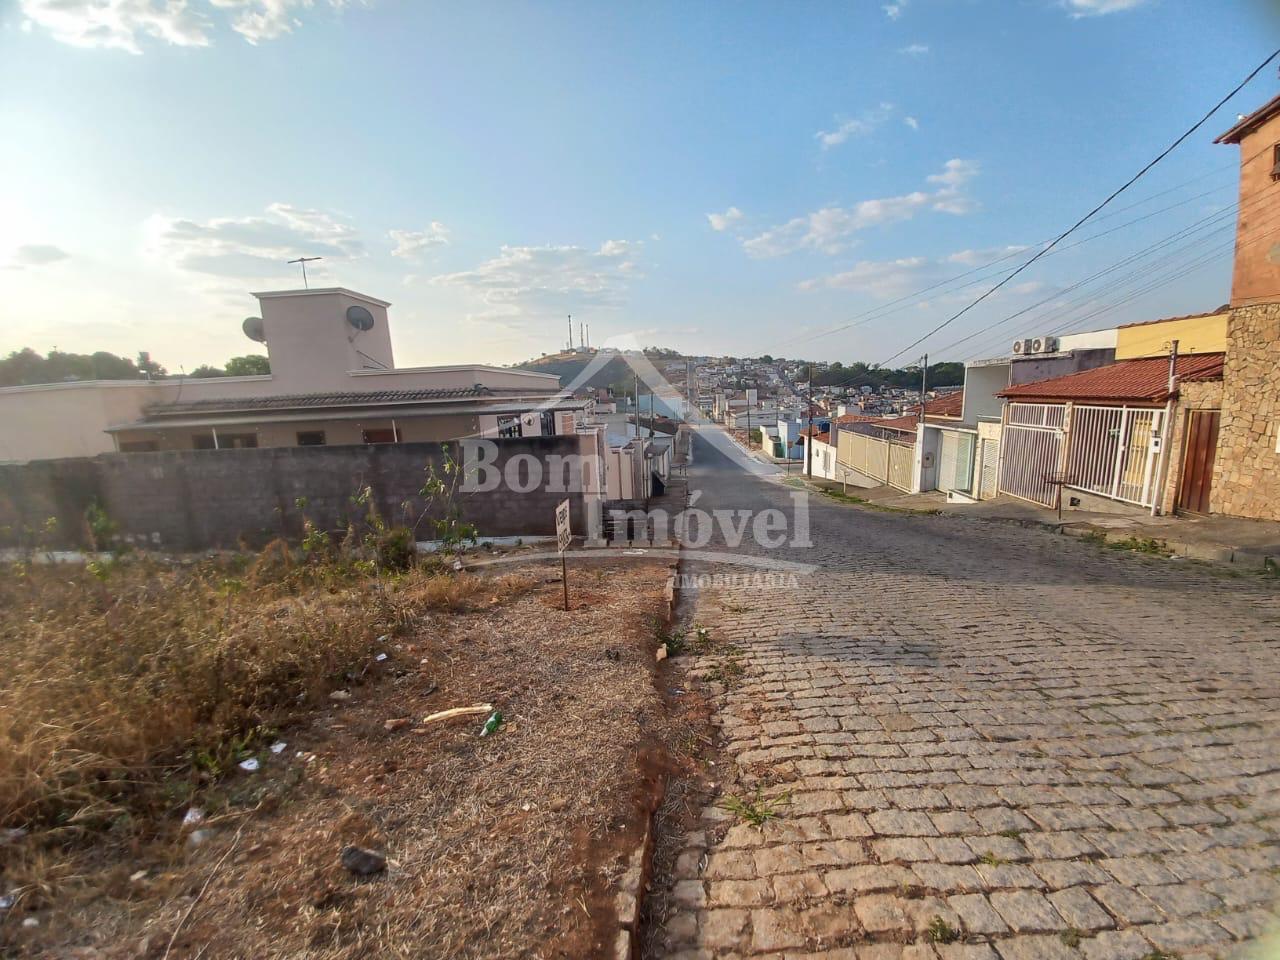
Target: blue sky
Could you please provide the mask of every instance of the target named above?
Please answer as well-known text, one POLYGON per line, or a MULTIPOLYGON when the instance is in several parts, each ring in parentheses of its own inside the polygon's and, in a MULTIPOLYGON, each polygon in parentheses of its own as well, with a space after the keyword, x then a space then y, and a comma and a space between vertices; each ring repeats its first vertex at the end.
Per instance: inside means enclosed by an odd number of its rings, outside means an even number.
MULTIPOLYGON (((173 370, 252 351, 238 324, 256 309, 248 291, 298 286, 292 256, 323 255, 312 284, 343 285, 389 300, 398 364, 517 361, 561 346, 568 312, 590 323, 594 344, 625 337, 691 351, 881 362, 984 289, 951 284, 895 305, 901 296, 1007 256, 965 279, 996 278, 1021 248, 1052 237, 1142 166, 1266 56, 1280 31, 1272 3, 1209 4, 1193 0, 848 0, 842 3, 450 3, 313 0, 0 0, 0 303, 0 352, 23 347, 150 352, 173 370)), ((995 298, 920 347, 943 359, 996 354, 1014 334, 1092 328, 1213 308, 1228 299, 1235 150, 1211 139, 1278 89, 1272 66, 1170 158, 1114 204, 1119 212, 1078 234, 1111 233, 1046 258, 995 298), (1081 288, 1072 285, 1188 228, 1193 232, 1081 288), (1043 306, 952 348, 949 343, 1043 300, 1043 306)))

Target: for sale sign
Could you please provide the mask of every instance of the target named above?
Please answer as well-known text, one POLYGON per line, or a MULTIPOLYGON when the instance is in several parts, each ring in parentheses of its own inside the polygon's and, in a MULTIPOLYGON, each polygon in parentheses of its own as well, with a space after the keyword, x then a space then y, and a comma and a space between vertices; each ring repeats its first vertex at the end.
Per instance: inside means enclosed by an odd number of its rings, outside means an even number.
POLYGON ((557 506, 555 515, 556 519, 556 532, 559 552, 563 553, 570 545, 572 536, 570 526, 570 502, 567 498, 557 506))

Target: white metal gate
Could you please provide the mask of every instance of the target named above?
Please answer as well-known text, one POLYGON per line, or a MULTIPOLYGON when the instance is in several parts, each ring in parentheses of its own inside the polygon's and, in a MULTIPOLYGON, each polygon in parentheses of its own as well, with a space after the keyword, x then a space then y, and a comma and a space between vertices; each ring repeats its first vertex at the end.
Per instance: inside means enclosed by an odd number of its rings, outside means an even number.
POLYGON ((1146 408, 1075 406, 1072 413, 1067 469, 1068 486, 1141 506, 1151 506, 1155 497, 1157 455, 1151 439, 1160 432, 1164 416, 1164 410, 1146 408))
POLYGON ((941 438, 936 485, 939 490, 945 492, 954 490, 969 493, 973 484, 974 450, 974 439, 973 435, 943 429, 941 438))
POLYGON ((1046 506, 1056 506, 1058 489, 1053 482, 1058 472, 1065 425, 1065 406, 1060 404, 1009 403, 1006 422, 1001 431, 1001 462, 999 488, 1001 492, 1046 506))
POLYGON ((999 443, 991 439, 984 439, 981 443, 981 461, 979 499, 991 499, 997 495, 998 487, 999 443))

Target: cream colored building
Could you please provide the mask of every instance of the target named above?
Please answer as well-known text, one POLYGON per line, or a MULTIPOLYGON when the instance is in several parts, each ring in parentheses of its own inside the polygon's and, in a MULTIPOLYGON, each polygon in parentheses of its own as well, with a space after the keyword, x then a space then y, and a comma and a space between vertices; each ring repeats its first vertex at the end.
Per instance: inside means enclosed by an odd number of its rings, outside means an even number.
POLYGON ((591 417, 592 402, 563 396, 557 375, 479 365, 395 368, 386 302, 342 288, 257 292, 261 322, 246 321, 246 333, 266 343, 272 373, 266 376, 61 383, 0 388, 0 461, 18 462, 141 451, 450 440, 468 436, 531 436, 572 433, 591 417))

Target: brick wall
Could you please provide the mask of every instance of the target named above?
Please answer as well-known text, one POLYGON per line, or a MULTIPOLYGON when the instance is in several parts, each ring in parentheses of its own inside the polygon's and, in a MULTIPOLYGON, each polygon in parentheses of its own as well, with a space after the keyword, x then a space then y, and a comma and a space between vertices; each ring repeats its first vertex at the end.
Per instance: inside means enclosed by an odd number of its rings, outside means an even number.
POLYGON ((1222 419, 1213 476, 1212 505, 1214 512, 1256 519, 1280 520, 1280 455, 1276 451, 1280 404, 1280 302, 1233 307, 1228 320, 1227 347, 1223 385, 1222 419))
MULTIPOLYGON (((439 470, 445 456, 439 443, 394 444, 109 454, 98 457, 0 466, 0 545, 85 546, 83 513, 92 501, 102 504, 124 538, 172 552, 234 547, 242 541, 257 546, 277 536, 300 537, 303 517, 296 501, 306 498, 305 514, 320 527, 340 533, 367 509, 351 503, 353 495, 368 485, 382 517, 393 523, 417 521, 425 505, 419 494, 429 462, 439 470), (56 536, 42 540, 40 532, 50 516, 58 519, 56 536)), ((569 497, 574 533, 585 532, 584 494, 549 491, 545 482, 528 492, 514 493, 503 483, 494 491, 459 494, 456 501, 465 519, 477 525, 483 536, 553 535, 555 505, 569 497)), ((545 465, 549 456, 593 455, 596 439, 590 434, 500 440, 497 470, 519 454, 545 465)), ((433 537, 429 524, 418 529, 421 540, 433 537)), ((527 476, 529 460, 522 460, 521 477, 527 476)), ((450 444, 454 457, 460 456, 457 444, 450 444)))

